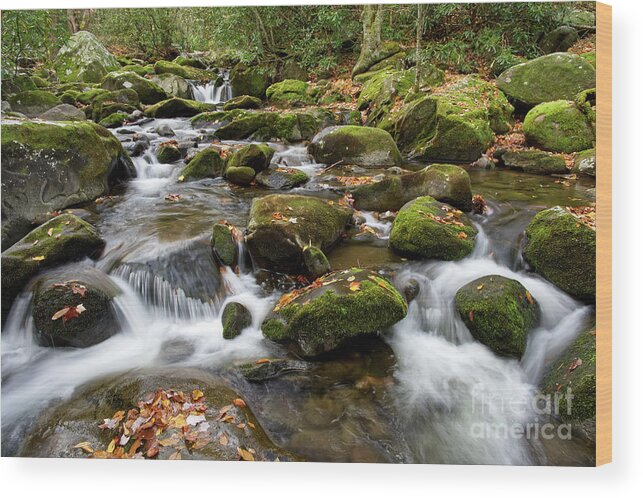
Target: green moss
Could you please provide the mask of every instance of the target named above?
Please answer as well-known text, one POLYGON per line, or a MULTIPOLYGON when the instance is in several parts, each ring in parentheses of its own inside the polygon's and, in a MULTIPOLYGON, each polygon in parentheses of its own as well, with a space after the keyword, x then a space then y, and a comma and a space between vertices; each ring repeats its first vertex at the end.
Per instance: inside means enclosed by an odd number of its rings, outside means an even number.
POLYGON ((208 147, 198 152, 186 165, 181 172, 180 176, 183 176, 185 180, 198 180, 204 178, 216 178, 222 176, 225 168, 225 160, 221 156, 220 151, 214 147, 208 147))
POLYGON ((213 226, 211 244, 215 253, 223 264, 232 267, 236 266, 238 258, 238 247, 234 235, 235 228, 233 226, 226 223, 218 223, 213 226))
POLYGON ((304 356, 316 356, 343 346, 349 340, 359 336, 376 334, 403 319, 407 311, 406 301, 389 282, 372 272, 360 269, 352 269, 328 274, 319 281, 322 285, 314 285, 299 292, 298 296, 285 306, 269 315, 262 325, 262 331, 266 337, 276 342, 295 342, 304 356))
POLYGON ((241 332, 252 324, 252 316, 246 307, 239 303, 231 302, 226 305, 223 311, 222 315, 223 335, 224 339, 233 339, 242 333, 241 332))
POLYGON ((470 254, 474 247, 474 240, 477 232, 464 215, 455 213, 454 218, 463 226, 453 223, 439 223, 434 217, 444 218, 448 213, 443 209, 446 205, 429 196, 424 196, 409 202, 400 211, 395 219, 389 240, 390 247, 396 252, 405 257, 450 260, 456 260, 461 259, 470 254))
POLYGON ((211 111, 215 109, 215 105, 176 97, 159 102, 145 109, 144 114, 149 117, 162 118, 187 117, 192 117, 202 113, 211 111))
POLYGON ((261 66, 247 66, 241 62, 234 67, 230 73, 230 83, 232 87, 234 96, 243 95, 249 95, 255 97, 264 98, 266 90, 274 79, 275 74, 272 68, 261 66))
POLYGON ((225 177, 228 181, 237 185, 246 186, 251 184, 255 177, 256 173, 254 169, 250 167, 244 166, 237 167, 233 166, 227 166, 225 173, 225 177))
POLYGON ((303 81, 291 79, 272 84, 266 91, 266 96, 269 102, 275 105, 284 106, 302 106, 313 102, 308 93, 309 89, 309 85, 303 81))
POLYGON ((174 145, 170 144, 161 144, 158 149, 157 153, 157 157, 160 163, 165 164, 172 163, 177 161, 181 159, 181 153, 178 147, 174 145))
POLYGON ((235 152, 228 161, 228 167, 250 167, 257 173, 258 173, 268 168, 275 151, 276 150, 266 144, 251 144, 244 146, 235 152))
POLYGON ((596 52, 587 52, 589 53, 580 54, 580 56, 588 62, 595 68, 596 68, 596 52))
POLYGON ((527 334, 538 322, 540 313, 538 305, 528 291, 517 281, 497 275, 483 277, 469 283, 458 290, 455 297, 456 307, 461 318, 475 339, 486 345, 496 353, 520 358, 524 352, 526 344, 527 334))
POLYGON ((596 232, 582 223, 560 206, 556 206, 538 213, 526 228, 526 242, 523 253, 526 261, 540 274, 564 291, 581 300, 591 302, 595 300, 596 290, 596 232))
POLYGON ((585 114, 592 125, 595 129, 596 117, 596 89, 592 88, 579 93, 575 100, 575 102, 579 109, 585 114))
POLYGON ((293 188, 307 182, 309 179, 308 175, 302 171, 294 169, 276 167, 278 168, 269 168, 257 174, 255 178, 257 184, 266 188, 283 190, 293 188))
POLYGON ((234 97, 225 102, 223 106, 223 110, 226 111, 237 109, 257 109, 261 108, 262 104, 261 99, 247 95, 239 95, 241 96, 234 97))
POLYGON ((8 96, 8 100, 11 105, 12 111, 22 113, 29 117, 36 117, 51 108, 63 102, 53 93, 41 90, 31 90, 8 96))
POLYGON ((509 151, 502 154, 501 158, 505 166, 521 171, 532 174, 548 175, 555 174, 564 174, 568 172, 565 159, 562 155, 552 154, 546 152, 534 150, 520 150, 516 151, 509 151))
POLYGON ((144 104, 154 104, 163 100, 167 99, 167 94, 159 85, 133 72, 121 71, 115 71, 106 75, 101 85, 104 89, 112 91, 119 90, 126 88, 130 88, 136 91, 139 97, 140 102, 144 104))
POLYGON ((186 65, 180 65, 172 62, 164 61, 159 61, 154 64, 154 69, 157 74, 171 73, 186 79, 201 81, 216 81, 220 78, 215 74, 209 71, 186 65))
POLYGON ((206 69, 205 65, 200 59, 196 58, 182 56, 178 56, 171 62, 184 66, 188 66, 200 69, 206 69))
POLYGON ((81 95, 81 92, 72 90, 67 90, 69 91, 64 92, 60 97, 61 102, 66 104, 75 105, 77 102, 78 97, 81 95))
POLYGON ((574 102, 561 100, 541 104, 531 109, 525 118, 523 130, 529 143, 537 147, 554 152, 564 152, 568 153, 585 150, 591 148, 595 140, 594 132, 586 116, 577 107, 574 102))
POLYGON ((122 67, 122 70, 125 71, 129 72, 133 72, 143 77, 149 74, 154 74, 154 71, 151 71, 146 67, 140 65, 134 64, 129 64, 122 67))
POLYGON ((330 271, 331 267, 329 262, 322 250, 314 246, 305 246, 302 251, 304 265, 307 271, 307 275, 314 279, 321 277, 330 271))
POLYGON ((105 95, 110 93, 109 91, 102 88, 94 88, 87 91, 80 93, 77 98, 78 102, 87 105, 92 103, 94 99, 102 95, 105 95))
POLYGON ((2 92, 6 99, 6 95, 19 93, 34 90, 38 89, 31 77, 25 74, 19 74, 9 78, 2 77, 2 92))
POLYGON ((106 128, 112 128, 122 126, 123 122, 127 119, 128 115, 129 114, 121 112, 113 113, 99 121, 99 125, 100 125, 106 128))
POLYGON ((85 31, 80 31, 71 36, 58 52, 54 65, 57 77, 62 82, 75 82, 80 81, 94 83, 99 83, 108 72, 116 70, 121 67, 116 58, 108 52, 93 34, 85 31))

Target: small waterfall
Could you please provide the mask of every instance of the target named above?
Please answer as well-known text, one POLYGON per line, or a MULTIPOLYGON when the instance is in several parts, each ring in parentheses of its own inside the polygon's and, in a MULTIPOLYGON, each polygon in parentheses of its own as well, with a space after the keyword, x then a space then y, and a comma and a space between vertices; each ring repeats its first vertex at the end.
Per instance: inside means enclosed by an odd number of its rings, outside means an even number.
POLYGON ((192 88, 194 99, 199 102, 210 103, 216 104, 225 102, 232 97, 232 89, 229 80, 229 71, 224 70, 219 73, 221 80, 221 84, 217 86, 212 81, 205 84, 193 84, 192 88))

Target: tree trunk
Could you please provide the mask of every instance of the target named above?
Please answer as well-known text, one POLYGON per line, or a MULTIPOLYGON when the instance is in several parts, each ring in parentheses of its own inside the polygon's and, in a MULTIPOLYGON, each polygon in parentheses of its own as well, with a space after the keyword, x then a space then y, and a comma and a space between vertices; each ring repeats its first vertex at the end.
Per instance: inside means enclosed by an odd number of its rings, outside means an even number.
POLYGON ((374 53, 380 48, 381 42, 382 23, 384 14, 384 5, 378 5, 368 4, 364 6, 362 15, 363 31, 363 35, 360 53, 358 60, 353 70, 353 75, 358 74, 363 71, 374 53))
POLYGON ((420 83, 421 63, 421 59, 420 55, 421 51, 421 44, 423 31, 424 17, 423 15, 424 11, 422 4, 417 4, 417 15, 416 38, 416 71, 414 85, 414 91, 417 92, 419 91, 420 83))

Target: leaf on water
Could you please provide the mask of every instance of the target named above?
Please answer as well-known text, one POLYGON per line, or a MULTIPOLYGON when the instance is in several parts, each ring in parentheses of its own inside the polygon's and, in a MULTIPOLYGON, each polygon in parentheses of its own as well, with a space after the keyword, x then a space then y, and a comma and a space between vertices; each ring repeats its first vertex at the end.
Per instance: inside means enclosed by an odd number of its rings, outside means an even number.
POLYGON ((177 182, 183 182, 185 180, 185 176, 184 175, 180 175, 177 180, 179 181, 177 182))
POLYGON ((251 452, 247 450, 240 447, 239 448, 238 446, 237 451, 239 455, 243 461, 255 461, 254 456, 251 452))
POLYGON ((351 282, 349 286, 349 290, 355 292, 360 290, 360 286, 361 286, 360 282, 351 282))
POLYGON ((78 448, 88 453, 94 453, 94 451, 90 442, 86 441, 85 441, 75 445, 74 448, 78 448))
POLYGON ((233 405, 236 407, 243 408, 247 406, 244 400, 240 398, 236 398, 238 399, 233 400, 233 405))
POLYGON ((181 199, 181 195, 180 194, 170 193, 165 196, 165 200, 173 202, 176 202, 180 200, 181 199))

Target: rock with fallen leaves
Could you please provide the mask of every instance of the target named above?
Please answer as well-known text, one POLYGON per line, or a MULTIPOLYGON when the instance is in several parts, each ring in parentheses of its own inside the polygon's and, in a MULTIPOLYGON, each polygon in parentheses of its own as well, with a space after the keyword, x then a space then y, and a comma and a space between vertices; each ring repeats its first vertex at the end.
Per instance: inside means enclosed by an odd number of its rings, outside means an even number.
POLYGON ((117 333, 120 329, 113 304, 113 298, 120 294, 119 288, 104 274, 98 270, 86 267, 73 272, 65 268, 58 271, 51 272, 38 280, 34 293, 32 309, 36 340, 41 346, 83 348, 92 346, 105 340, 117 333))
POLYGON ((105 242, 93 226, 72 214, 64 213, 57 216, 32 231, 22 239, 2 253, 2 315, 4 321, 16 296, 22 291, 25 286, 40 270, 53 267, 67 262, 79 260, 86 257, 98 257, 105 246, 105 242))
MULTIPOLYGON (((553 396, 558 395, 559 402, 558 413, 551 413, 556 417, 571 423, 591 440, 595 441, 596 397, 596 333, 595 324, 589 323, 583 330, 576 339, 561 356, 554 361, 541 382, 541 389, 543 394, 553 396), (566 396, 568 388, 574 396, 570 401, 566 396)), ((555 406, 552 402, 552 411, 555 406)))
POLYGON ((303 255, 303 248, 308 245, 314 245, 326 253, 339 241, 351 219, 352 209, 335 201, 329 201, 311 196, 280 194, 275 194, 253 199, 246 236, 247 247, 256 265, 267 270, 292 274, 306 273, 303 255))
POLYGON ((533 269, 562 290, 576 298, 586 302, 594 302, 596 297, 596 249, 595 210, 591 208, 580 209, 574 208, 566 209, 560 206, 556 206, 538 213, 525 229, 525 244, 523 250, 523 255, 526 261, 533 269))
POLYGON ((261 186, 268 189, 285 190, 291 189, 306 183, 309 179, 308 175, 304 172, 295 168, 281 167, 270 167, 257 174, 255 178, 256 183, 261 186))
POLYGON ((394 221, 389 240, 389 246, 397 253, 405 257, 420 259, 460 260, 470 254, 474 247, 477 231, 462 211, 440 202, 429 196, 424 196, 409 202, 402 207, 394 221))
POLYGON ((297 461, 299 457, 275 445, 265 433, 252 413, 249 402, 219 379, 203 371, 178 369, 168 373, 149 371, 99 380, 81 389, 69 400, 43 412, 32 431, 17 453, 23 456, 36 456, 111 459, 192 459, 234 461, 297 461))
POLYGON ((368 335, 376 335, 384 331, 405 317, 407 312, 407 302, 388 280, 369 270, 354 268, 330 273, 314 281, 311 285, 282 295, 262 325, 262 332, 268 339, 293 346, 298 353, 306 357, 314 357, 344 347, 352 340, 358 337, 368 335))
POLYGON ((214 252, 222 264, 235 268, 238 264, 239 250, 239 245, 243 240, 243 236, 240 230, 230 223, 225 220, 221 220, 213 226, 211 244, 214 252))
POLYGON ((448 203, 465 211, 470 211, 472 207, 472 194, 469 174, 460 166, 445 164, 433 164, 417 172, 398 175, 388 175, 383 180, 358 186, 350 190, 355 202, 355 207, 361 210, 378 211, 397 211, 406 203, 418 197, 428 195, 439 201, 448 203))
POLYGON ((524 352, 528 332, 539 323, 540 312, 539 305, 530 293, 520 282, 497 275, 489 275, 470 282, 459 289, 455 296, 455 300, 457 311, 474 338, 500 355, 520 358, 524 352))

